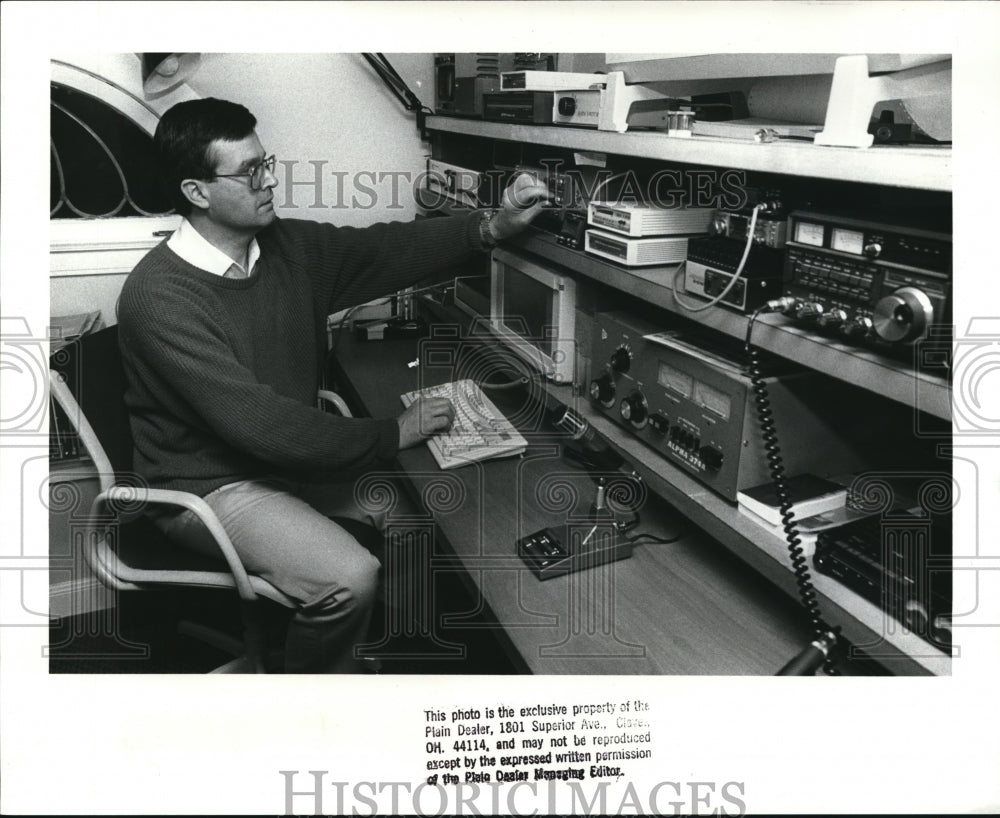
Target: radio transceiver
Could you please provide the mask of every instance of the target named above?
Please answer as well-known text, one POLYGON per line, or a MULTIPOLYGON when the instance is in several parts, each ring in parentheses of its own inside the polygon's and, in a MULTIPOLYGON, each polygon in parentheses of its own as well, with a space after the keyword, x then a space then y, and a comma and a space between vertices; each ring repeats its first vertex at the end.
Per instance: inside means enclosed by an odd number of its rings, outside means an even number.
POLYGON ((631 237, 639 237, 707 233, 716 213, 715 208, 667 208, 629 202, 608 203, 604 202, 591 202, 588 207, 588 222, 595 227, 631 237))
MULTIPOLYGON (((669 461, 732 502, 738 491, 770 481, 766 449, 758 429, 751 383, 737 359, 728 351, 711 350, 700 338, 695 344, 680 335, 656 332, 657 328, 622 313, 599 313, 594 320, 590 396, 596 409, 654 449, 669 461)), ((765 371, 773 414, 780 429, 789 429, 782 452, 788 474, 809 472, 823 477, 862 470, 872 455, 890 445, 883 423, 871 423, 875 410, 862 392, 813 372, 794 370, 785 365, 765 371), (835 404, 838 412, 828 411, 835 404)), ((905 411, 899 419, 899 428, 906 428, 905 411)))
POLYGON ((952 240, 950 234, 876 223, 832 215, 798 211, 789 215, 785 293, 798 299, 792 317, 824 332, 856 344, 907 348, 929 335, 931 324, 946 325, 951 321, 952 240))
POLYGON ((592 229, 588 229, 585 234, 585 252, 628 266, 648 266, 676 264, 684 261, 687 255, 688 243, 688 236, 666 236, 639 238, 632 238, 592 229))

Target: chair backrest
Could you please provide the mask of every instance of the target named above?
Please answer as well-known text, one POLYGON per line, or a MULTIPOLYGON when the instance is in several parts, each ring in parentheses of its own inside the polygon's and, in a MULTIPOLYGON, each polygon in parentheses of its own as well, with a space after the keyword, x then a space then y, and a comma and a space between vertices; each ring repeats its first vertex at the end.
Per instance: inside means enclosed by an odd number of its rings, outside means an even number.
POLYGON ((87 453, 99 468, 103 490, 114 482, 114 473, 123 474, 132 471, 133 454, 128 412, 124 401, 125 379, 118 343, 118 327, 113 326, 83 337, 62 349, 50 359, 52 394, 66 418, 76 431, 87 453))

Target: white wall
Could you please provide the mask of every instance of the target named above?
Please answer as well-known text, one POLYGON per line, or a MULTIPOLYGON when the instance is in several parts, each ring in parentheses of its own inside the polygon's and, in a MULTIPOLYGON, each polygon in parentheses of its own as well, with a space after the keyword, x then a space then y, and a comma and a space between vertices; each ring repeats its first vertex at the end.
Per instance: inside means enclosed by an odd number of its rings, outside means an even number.
MULTIPOLYGON (((360 54, 204 54, 199 70, 189 83, 198 95, 224 98, 245 104, 258 119, 258 133, 266 150, 275 153, 280 162, 295 162, 292 166, 280 165, 276 199, 278 215, 358 226, 394 219, 411 220, 416 211, 410 184, 400 176, 394 198, 392 176, 378 182, 378 173, 395 172, 413 179, 424 169, 429 146, 420 140, 413 117, 384 86, 360 54), (341 185, 334 173, 345 174, 341 185)), ((433 57, 428 54, 386 55, 424 105, 433 108, 433 57)))
MULTIPOLYGON (((266 149, 288 164, 279 164, 276 197, 278 215, 356 226, 391 220, 411 220, 417 212, 410 182, 424 169, 429 145, 420 141, 413 114, 407 113, 359 54, 203 54, 198 70, 188 82, 165 96, 147 101, 160 112, 181 99, 216 96, 245 104, 258 119, 258 133, 266 149), (387 172, 401 173, 394 185, 393 176, 378 178, 387 172)), ((100 309, 106 325, 115 323, 114 306, 126 276, 120 270, 74 274, 54 270, 50 278, 50 315, 67 315, 100 309)), ((58 56, 58 58, 104 75, 142 98, 140 62, 136 54, 58 56)), ((424 105, 433 106, 433 56, 428 53, 386 55, 424 105)))

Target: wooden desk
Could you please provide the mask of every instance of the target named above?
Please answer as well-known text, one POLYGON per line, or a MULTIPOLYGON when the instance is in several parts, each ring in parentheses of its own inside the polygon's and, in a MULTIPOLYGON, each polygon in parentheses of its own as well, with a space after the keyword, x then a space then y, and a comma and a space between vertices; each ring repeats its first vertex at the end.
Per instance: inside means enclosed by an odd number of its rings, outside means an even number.
MULTIPOLYGON (((561 459, 559 438, 528 411, 521 412, 498 392, 490 395, 501 407, 510 409, 531 445, 523 458, 499 459, 442 472, 424 445, 401 452, 398 461, 416 497, 432 515, 445 542, 435 542, 431 555, 432 569, 461 565, 505 632, 514 654, 528 672, 547 674, 772 674, 806 644, 807 630, 798 605, 650 493, 641 509, 641 522, 633 534, 649 531, 665 538, 683 530, 685 536, 675 544, 638 544, 630 559, 542 582, 515 555, 515 540, 540 528, 561 524, 587 507, 593 498, 593 478, 561 459)), ((358 342, 344 332, 338 343, 334 370, 337 388, 362 413, 377 417, 396 416, 402 409, 399 393, 454 378, 449 365, 408 367, 422 348, 415 340, 358 342)), ((460 623, 445 619, 438 632, 446 639, 448 626, 460 623)))

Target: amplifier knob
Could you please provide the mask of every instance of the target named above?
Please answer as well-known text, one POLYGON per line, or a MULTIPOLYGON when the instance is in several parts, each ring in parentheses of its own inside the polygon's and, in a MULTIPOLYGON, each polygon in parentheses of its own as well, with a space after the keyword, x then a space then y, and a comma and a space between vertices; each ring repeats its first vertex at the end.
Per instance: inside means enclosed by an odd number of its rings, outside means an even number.
POLYGON ((870 259, 876 259, 881 255, 882 249, 881 243, 873 242, 868 244, 863 248, 863 252, 866 257, 870 259))
POLYGON ((875 331, 883 339, 890 342, 904 342, 913 340, 923 336, 933 319, 933 306, 929 298, 922 290, 912 287, 903 287, 884 297, 876 304, 873 313, 875 331))
POLYGON ((713 235, 726 235, 728 224, 724 218, 718 217, 711 222, 710 231, 713 235))
POLYGON ((795 313, 795 317, 801 320, 816 318, 823 313, 824 309, 823 305, 817 302, 805 302, 797 306, 795 313))
POLYGON ((829 312, 820 315, 817 321, 820 326, 827 329, 835 329, 843 324, 847 319, 847 315, 845 311, 839 308, 835 308, 829 312))
POLYGON ((558 102, 558 111, 561 115, 570 116, 576 112, 576 99, 570 96, 561 97, 558 102))
POLYGON ((644 396, 641 392, 635 391, 622 400, 620 407, 621 417, 637 428, 641 428, 645 425, 647 418, 647 403, 644 396))
POLYGON ((631 363, 631 357, 627 348, 623 346, 618 348, 612 355, 609 362, 613 371, 621 373, 628 373, 631 363))
POLYGON ((610 375, 606 373, 591 382, 590 387, 590 395, 594 400, 599 402, 608 408, 613 404, 615 395, 615 387, 614 382, 610 375))

